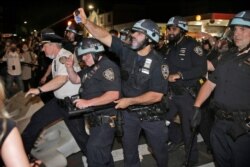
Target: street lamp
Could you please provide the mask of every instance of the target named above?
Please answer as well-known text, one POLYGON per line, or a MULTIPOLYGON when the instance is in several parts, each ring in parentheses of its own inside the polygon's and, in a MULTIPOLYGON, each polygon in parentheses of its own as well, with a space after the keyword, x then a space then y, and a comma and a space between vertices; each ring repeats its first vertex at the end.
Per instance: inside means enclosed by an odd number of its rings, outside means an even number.
POLYGON ((69 26, 73 23, 72 22, 70 19, 67 23, 68 27, 69 26))
POLYGON ((94 9, 94 5, 90 4, 89 3, 88 8, 89 10, 93 10, 94 9))

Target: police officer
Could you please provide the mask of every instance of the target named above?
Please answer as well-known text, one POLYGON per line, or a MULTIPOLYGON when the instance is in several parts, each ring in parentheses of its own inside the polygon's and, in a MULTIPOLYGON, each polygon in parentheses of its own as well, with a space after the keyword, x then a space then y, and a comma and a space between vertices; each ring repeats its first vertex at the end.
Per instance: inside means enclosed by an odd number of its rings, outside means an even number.
POLYGON ((71 23, 71 24, 66 27, 65 34, 64 34, 66 41, 63 41, 63 48, 65 48, 65 49, 70 51, 70 52, 74 53, 75 49, 75 48, 78 44, 82 38, 82 36, 81 27, 77 24, 74 22, 71 23))
POLYGON ((201 88, 197 98, 194 104, 196 113, 193 118, 192 125, 194 127, 200 123, 200 115, 199 108, 212 92, 214 89, 214 98, 216 109, 216 114, 215 112, 216 119, 213 126, 210 137, 216 164, 222 167, 232 167, 249 166, 250 162, 249 156, 250 154, 250 107, 249 99, 250 95, 250 21, 250 10, 243 11, 235 15, 229 25, 233 31, 233 39, 236 47, 224 53, 217 65, 215 70, 201 88))
MULTIPOLYGON (((165 59, 169 66, 169 75, 168 79, 169 83, 169 111, 167 115, 168 119, 172 122, 177 113, 180 117, 182 131, 186 154, 186 159, 189 148, 191 144, 191 128, 190 123, 193 113, 193 108, 194 97, 199 88, 198 81, 201 77, 205 75, 207 70, 206 67, 206 58, 203 54, 203 50, 196 40, 186 35, 188 31, 188 26, 186 22, 183 17, 179 16, 174 16, 169 19, 167 23, 167 29, 169 44, 168 49, 165 55, 165 59)), ((192 148, 190 159, 190 165, 198 163, 198 157, 197 142, 195 138, 192 148)), ((170 126, 171 129, 171 123, 170 126)))
MULTIPOLYGON (((46 56, 53 60, 52 63, 52 74, 53 78, 48 82, 40 87, 36 88, 32 88, 27 92, 25 96, 32 95, 38 95, 49 91, 53 91, 55 97, 48 102, 32 116, 29 123, 22 133, 22 137, 27 154, 29 154, 33 146, 41 131, 48 125, 58 120, 63 119, 65 123, 75 139, 82 152, 85 154, 86 148, 86 144, 88 136, 83 129, 84 121, 82 117, 73 119, 68 119, 68 111, 64 105, 63 99, 68 96, 70 96, 78 94, 80 84, 72 84, 68 79, 68 74, 62 60, 69 56, 73 54, 61 47, 62 38, 55 34, 54 30, 46 29, 41 32, 42 36, 42 43, 43 45, 42 50, 45 52, 46 56)), ((79 65, 75 62, 74 68, 79 71, 80 69, 79 65)))
MULTIPOLYGON (((74 102, 77 108, 84 108, 92 106, 98 106, 107 104, 112 102, 120 97, 121 82, 120 77, 120 71, 117 65, 113 62, 103 55, 104 50, 104 46, 97 40, 93 38, 83 38, 79 45, 76 49, 76 54, 80 62, 84 60, 87 67, 78 73, 75 72, 73 68, 73 59, 68 59, 65 65, 67 69, 69 76, 70 81, 76 84, 81 83, 80 94, 80 99, 75 100, 74 102)), ((114 138, 115 131, 114 124, 114 116, 116 116, 116 111, 114 106, 107 109, 102 109, 92 113, 88 117, 88 121, 90 125, 90 135, 89 139, 87 143, 87 158, 88 166, 95 167, 110 167, 114 166, 114 164, 111 152, 112 150, 112 145, 114 138)))
POLYGON ((93 36, 109 47, 119 56, 121 65, 122 88, 123 98, 116 101, 117 105, 116 106, 117 109, 125 109, 123 112, 124 124, 123 126, 124 134, 122 139, 124 152, 124 167, 140 167, 140 162, 138 152, 138 143, 141 130, 143 129, 146 135, 149 144, 156 159, 158 167, 166 167, 168 160, 167 145, 166 143, 168 135, 168 130, 166 125, 164 116, 166 110, 162 109, 161 101, 164 94, 167 93, 167 88, 168 66, 163 62, 162 58, 152 47, 152 45, 158 42, 160 34, 159 32, 159 28, 156 23, 148 19, 144 19, 137 22, 133 25, 131 37, 132 37, 131 48, 126 45, 118 38, 110 35, 107 31, 88 20, 82 8, 79 8, 80 15, 74 14, 76 20, 79 16, 82 23, 93 36))

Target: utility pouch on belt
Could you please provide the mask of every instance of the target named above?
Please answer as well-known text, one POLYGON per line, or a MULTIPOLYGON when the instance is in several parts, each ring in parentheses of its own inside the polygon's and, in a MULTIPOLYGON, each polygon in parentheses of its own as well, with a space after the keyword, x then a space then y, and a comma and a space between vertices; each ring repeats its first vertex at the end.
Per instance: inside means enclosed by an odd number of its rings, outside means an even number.
POLYGON ((244 124, 244 122, 242 122, 234 121, 234 123, 227 132, 227 133, 235 142, 237 139, 237 138, 245 134, 247 134, 250 129, 250 128, 247 128, 244 124))
POLYGON ((250 130, 250 120, 248 114, 248 112, 236 111, 238 112, 230 112, 218 109, 216 113, 216 116, 218 119, 231 121, 233 122, 232 126, 228 129, 227 133, 235 142, 237 139, 237 138, 248 133, 250 130))
POLYGON ((103 124, 109 124, 111 128, 115 128, 115 118, 116 120, 115 116, 101 115, 96 116, 92 115, 90 116, 88 116, 88 122, 90 127, 94 127, 99 126, 103 124))

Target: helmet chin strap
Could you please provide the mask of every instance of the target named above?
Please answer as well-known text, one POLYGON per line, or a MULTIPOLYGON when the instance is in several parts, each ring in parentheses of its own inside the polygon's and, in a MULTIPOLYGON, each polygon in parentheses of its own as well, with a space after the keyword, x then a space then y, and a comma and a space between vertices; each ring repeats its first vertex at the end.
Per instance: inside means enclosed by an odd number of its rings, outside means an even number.
POLYGON ((92 57, 94 61, 94 64, 93 65, 97 64, 99 60, 100 56, 100 55, 95 53, 91 53, 92 57))

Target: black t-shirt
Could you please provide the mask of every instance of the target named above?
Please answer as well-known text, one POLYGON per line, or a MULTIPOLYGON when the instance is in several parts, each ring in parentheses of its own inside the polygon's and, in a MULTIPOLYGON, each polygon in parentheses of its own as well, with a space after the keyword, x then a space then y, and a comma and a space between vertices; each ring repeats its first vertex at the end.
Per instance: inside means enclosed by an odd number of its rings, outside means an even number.
POLYGON ((158 54, 154 49, 149 54, 145 56, 141 56, 137 54, 137 52, 133 50, 126 45, 119 39, 115 37, 112 37, 112 41, 111 50, 117 54, 120 58, 121 73, 122 81, 122 92, 125 97, 135 97, 143 94, 150 91, 159 92, 165 94, 167 91, 168 81, 167 83, 168 70, 168 66, 164 62, 162 56, 158 54))
POLYGON ((216 84, 214 95, 214 101, 222 107, 229 110, 250 110, 250 103, 249 99, 250 95, 250 53, 245 53, 237 56, 238 52, 232 50, 231 52, 227 52, 227 54, 223 55, 216 68, 214 72, 209 76, 209 80, 216 84))

